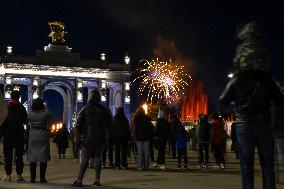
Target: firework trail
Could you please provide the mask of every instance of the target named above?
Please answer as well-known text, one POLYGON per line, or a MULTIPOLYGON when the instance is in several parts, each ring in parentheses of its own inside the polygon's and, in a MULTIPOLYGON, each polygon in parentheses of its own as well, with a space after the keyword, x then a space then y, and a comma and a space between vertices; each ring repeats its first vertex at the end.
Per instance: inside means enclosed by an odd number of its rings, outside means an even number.
POLYGON ((156 62, 155 60, 150 61, 146 60, 140 60, 141 68, 136 70, 139 76, 132 82, 140 81, 140 85, 138 89, 138 95, 142 95, 143 91, 147 91, 147 101, 152 103, 154 99, 155 100, 160 100, 165 101, 168 105, 176 102, 182 97, 184 89, 188 85, 187 81, 192 79, 184 70, 184 66, 173 65, 171 61, 169 62, 160 62, 157 58, 156 62))

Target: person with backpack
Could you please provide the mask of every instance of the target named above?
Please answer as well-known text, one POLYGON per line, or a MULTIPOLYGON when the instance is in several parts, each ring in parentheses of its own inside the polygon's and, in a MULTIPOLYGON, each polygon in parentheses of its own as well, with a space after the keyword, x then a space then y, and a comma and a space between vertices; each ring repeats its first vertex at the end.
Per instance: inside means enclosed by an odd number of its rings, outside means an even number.
POLYGON ((79 133, 81 137, 82 150, 83 156, 82 161, 80 164, 80 169, 79 174, 76 180, 74 181, 73 186, 83 187, 82 181, 89 162, 90 158, 94 158, 95 170, 96 175, 95 176, 95 180, 93 185, 97 186, 101 186, 100 179, 102 164, 101 157, 107 142, 107 132, 111 123, 112 118, 108 109, 107 109, 102 105, 100 103, 101 98, 100 93, 96 90, 92 90, 90 94, 91 95, 87 104, 87 105, 82 108, 78 116, 77 121, 77 128, 79 133))

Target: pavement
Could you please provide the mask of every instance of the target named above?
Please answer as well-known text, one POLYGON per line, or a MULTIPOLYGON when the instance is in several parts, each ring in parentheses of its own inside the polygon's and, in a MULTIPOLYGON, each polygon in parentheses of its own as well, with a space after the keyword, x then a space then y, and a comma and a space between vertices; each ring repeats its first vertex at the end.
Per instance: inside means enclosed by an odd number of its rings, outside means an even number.
MULTIPOLYGON (((193 151, 189 151, 189 170, 182 170, 176 169, 176 159, 168 157, 166 161, 167 170, 161 170, 158 168, 153 168, 149 171, 138 171, 136 170, 133 157, 129 159, 129 169, 125 170, 118 170, 107 168, 102 170, 101 180, 102 186, 92 186, 94 179, 94 170, 89 168, 87 171, 83 183, 85 188, 122 189, 190 189, 188 188, 195 189, 241 189, 241 180, 238 160, 236 160, 233 152, 228 152, 226 155, 227 169, 220 169, 214 168, 214 164, 210 163, 208 169, 199 169, 197 162, 197 152, 193 151)), ((52 143, 51 148, 52 160, 48 163, 47 174, 46 178, 49 182, 45 184, 41 184, 38 182, 39 174, 39 165, 37 169, 37 183, 33 184, 29 183, 30 176, 28 163, 26 162, 23 175, 26 181, 21 183, 14 181, 16 180, 15 167, 12 174, 12 182, 8 183, 0 180, 0 188, 7 189, 72 189, 76 188, 71 185, 78 173, 79 169, 79 163, 73 163, 72 161, 70 148, 67 152, 66 159, 58 159, 55 145, 52 143)), ((256 158, 255 165, 255 188, 258 189, 262 188, 261 183, 261 177, 259 164, 256 158)), ((4 166, 0 164, 0 176, 5 175, 4 166)), ((277 189, 284 189, 284 185, 277 185, 277 189)), ((210 162, 213 162, 211 154, 210 162)))

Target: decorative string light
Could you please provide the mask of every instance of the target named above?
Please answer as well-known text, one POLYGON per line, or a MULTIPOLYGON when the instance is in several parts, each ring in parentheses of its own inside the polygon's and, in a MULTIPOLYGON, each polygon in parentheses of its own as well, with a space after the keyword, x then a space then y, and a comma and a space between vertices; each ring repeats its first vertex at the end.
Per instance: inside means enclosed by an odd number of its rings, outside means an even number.
MULTIPOLYGON (((6 64, 2 64, 0 73, 3 75, 8 74, 19 74, 26 75, 47 76, 57 76, 70 77, 91 78, 99 78, 106 79, 109 70, 107 69, 89 68, 75 67, 55 66, 37 65, 27 64, 5 63, 6 64)), ((7 76, 6 81, 7 84, 7 79, 9 80, 7 76)))

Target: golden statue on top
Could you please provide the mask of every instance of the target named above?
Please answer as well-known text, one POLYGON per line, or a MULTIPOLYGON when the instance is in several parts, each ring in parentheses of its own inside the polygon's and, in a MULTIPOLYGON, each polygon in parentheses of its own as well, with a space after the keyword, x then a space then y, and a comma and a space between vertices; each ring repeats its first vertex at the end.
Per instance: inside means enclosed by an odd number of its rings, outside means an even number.
POLYGON ((52 41, 52 44, 64 44, 65 40, 64 41, 64 36, 67 32, 64 31, 65 25, 63 22, 59 21, 55 21, 53 22, 48 22, 48 24, 50 27, 51 32, 50 33, 48 36, 51 37, 52 41))

